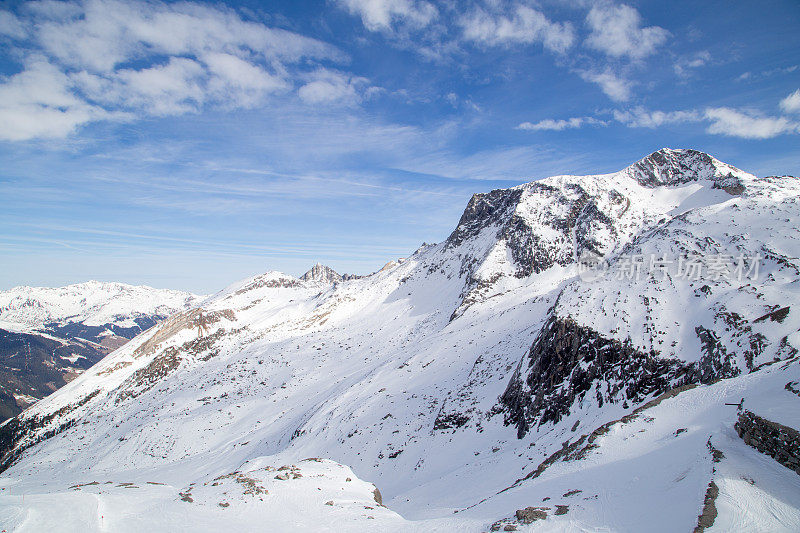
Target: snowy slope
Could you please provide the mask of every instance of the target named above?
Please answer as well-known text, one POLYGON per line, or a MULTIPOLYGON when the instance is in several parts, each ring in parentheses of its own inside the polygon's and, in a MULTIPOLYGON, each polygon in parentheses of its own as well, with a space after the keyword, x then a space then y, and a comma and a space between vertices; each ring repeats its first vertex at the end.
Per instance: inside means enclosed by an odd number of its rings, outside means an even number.
POLYGON ((102 494, 73 496, 76 521, 98 530, 100 509, 113 509, 116 528, 160 525, 119 516, 127 499, 144 509, 156 508, 199 529, 212 529, 230 514, 216 491, 190 503, 180 498, 187 488, 238 471, 266 483, 262 465, 297 464, 306 457, 325 457, 336 481, 257 501, 235 493, 244 517, 280 516, 275 529, 364 530, 374 520, 376 530, 486 530, 494 523, 527 528, 635 531, 644 523, 666 531, 695 527, 709 480, 717 479, 720 525, 765 523, 765 531, 800 528, 798 475, 743 444, 732 429, 737 409, 723 403, 741 400, 786 425, 800 427, 791 415, 800 399, 783 386, 800 379, 798 322, 800 185, 796 178, 757 178, 697 151, 664 149, 615 174, 591 176, 562 176, 474 196, 450 237, 362 279, 343 279, 318 265, 305 280, 272 271, 240 282, 132 340, 65 387, 0 427, 4 471, 0 516, 21 530, 42 528, 53 515, 46 509, 73 485, 94 481, 133 482, 138 488, 110 487, 102 494), (649 269, 637 278, 617 275, 632 256, 658 255, 678 259, 757 254, 760 277, 719 277, 706 267, 696 279, 649 269), (365 492, 349 496, 356 507, 325 506, 321 492, 337 491, 345 468, 379 487, 388 509, 364 519, 365 492), (533 506, 549 507, 546 519, 523 525, 513 512, 533 506), (632 416, 635 410, 678 386, 682 392, 632 416), (295 517, 304 502, 313 502, 313 518, 295 517), (715 464, 708 441, 726 457, 715 464), (743 496, 749 505, 730 504, 743 496))
POLYGON ((57 288, 19 287, 0 292, 0 420, 5 420, 75 378, 109 353, 140 333, 175 312, 191 307, 200 297, 184 292, 91 281, 84 283, 57 288))

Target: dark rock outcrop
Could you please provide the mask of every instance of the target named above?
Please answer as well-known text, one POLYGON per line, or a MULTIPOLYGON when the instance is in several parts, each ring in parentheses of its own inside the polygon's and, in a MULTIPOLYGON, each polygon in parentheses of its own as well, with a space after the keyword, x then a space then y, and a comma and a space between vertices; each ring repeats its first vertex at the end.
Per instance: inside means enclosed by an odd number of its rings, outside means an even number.
POLYGON ((719 489, 715 483, 711 481, 708 486, 704 499, 704 504, 702 512, 698 517, 698 525, 694 528, 694 533, 702 533, 707 528, 712 527, 718 514, 715 504, 716 499, 719 493, 719 489))
MULTIPOLYGON (((569 413, 574 402, 595 401, 599 408, 605 403, 629 402, 633 406, 650 396, 659 394, 672 388, 701 383, 708 383, 740 375, 743 370, 736 365, 735 354, 727 353, 714 332, 704 328, 697 328, 702 354, 700 361, 689 363, 661 357, 657 352, 643 353, 631 347, 630 343, 606 338, 591 329, 577 324, 570 319, 551 318, 540 332, 530 350, 520 362, 499 402, 498 408, 505 413, 505 424, 516 426, 521 439, 533 426, 557 422, 569 413)), ((749 358, 746 362, 750 371, 758 369, 751 367, 749 358)))
POLYGON ((519 438, 523 438, 532 427, 548 423, 556 423, 569 414, 574 403, 593 402, 600 408, 606 403, 630 403, 632 407, 650 397, 661 394, 673 388, 693 383, 708 383, 717 379, 736 375, 741 371, 715 349, 709 349, 699 362, 687 363, 677 359, 663 358, 657 352, 643 353, 629 343, 607 338, 590 328, 578 324, 570 318, 561 318, 553 315, 542 328, 532 346, 520 362, 499 402, 499 407, 505 414, 505 424, 517 426, 519 438))
POLYGON ((343 277, 331 268, 327 266, 317 263, 308 271, 299 278, 303 281, 309 282, 330 283, 337 283, 343 281, 343 277))
POLYGON ((268 273, 255 278, 246 285, 237 290, 233 295, 240 295, 259 288, 292 288, 300 286, 300 281, 295 278, 283 276, 281 277, 275 277, 272 273, 268 273))
POLYGON ((761 417, 749 411, 745 410, 738 415, 738 420, 734 426, 739 436, 743 439, 745 443, 763 453, 772 457, 778 462, 788 468, 800 474, 800 432, 794 429, 761 417))
POLYGON ((543 520, 547 518, 546 508, 540 507, 527 507, 527 508, 518 510, 515 512, 515 516, 518 521, 523 524, 529 524, 539 520, 543 520))
POLYGON ((26 449, 55 435, 73 426, 77 423, 76 419, 70 419, 64 422, 58 422, 61 418, 86 404, 101 392, 96 390, 73 404, 67 405, 47 415, 36 415, 25 418, 16 417, 8 420, 0 425, 0 473, 9 468, 22 454, 26 449))
POLYGON ((718 175, 717 168, 714 158, 707 154, 696 150, 686 149, 675 150, 664 148, 653 153, 627 168, 630 174, 640 185, 651 188, 666 185, 679 185, 703 179, 710 179, 714 181, 713 187, 723 190, 733 195, 744 193, 744 187, 740 180, 730 173, 723 175, 718 175))
POLYGON ((450 248, 458 246, 468 239, 476 237, 485 227, 503 222, 513 211, 519 202, 523 192, 523 188, 514 188, 512 189, 499 189, 486 193, 474 194, 470 200, 462 215, 456 228, 447 239, 445 245, 450 248))
POLYGON ((706 383, 721 378, 733 377, 740 374, 741 370, 736 366, 734 357, 728 353, 726 349, 719 340, 717 335, 713 330, 698 326, 695 330, 701 344, 701 348, 702 356, 698 368, 700 374, 699 381, 706 383))

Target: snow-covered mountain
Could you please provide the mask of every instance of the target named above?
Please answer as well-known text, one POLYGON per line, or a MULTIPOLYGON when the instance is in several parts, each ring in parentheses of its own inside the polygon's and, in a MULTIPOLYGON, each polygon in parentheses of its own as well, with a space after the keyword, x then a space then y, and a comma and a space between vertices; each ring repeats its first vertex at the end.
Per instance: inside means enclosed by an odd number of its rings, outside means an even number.
POLYGON ((0 292, 0 325, 5 329, 20 331, 37 330, 56 324, 80 323, 89 326, 108 326, 115 329, 142 328, 141 319, 146 322, 145 330, 153 324, 147 321, 152 317, 165 317, 177 311, 190 307, 199 297, 187 292, 107 282, 91 281, 57 288, 31 287, 23 286, 0 292))
POLYGON ((19 287, 0 292, 0 419, 9 418, 76 377, 103 357, 135 336, 175 312, 187 309, 200 300, 198 296, 185 292, 122 284, 91 281, 59 288, 19 287))
POLYGON ((2 462, 0 520, 22 530, 55 527, 89 530, 170 529, 170 523, 202 529, 227 528, 305 529, 434 531, 547 530, 676 531, 703 527, 794 531, 800 528, 800 477, 795 472, 744 443, 734 428, 740 407, 788 428, 800 428, 800 316, 794 308, 800 298, 800 180, 792 177, 758 178, 697 151, 663 149, 617 173, 589 176, 559 176, 473 196, 453 233, 441 244, 429 245, 367 277, 346 280, 319 264, 301 279, 272 271, 234 284, 194 308, 177 314, 126 344, 69 384, 0 427, 2 462))
POLYGON ((308 271, 299 278, 303 281, 310 282, 317 282, 325 284, 336 283, 343 281, 343 276, 339 274, 330 267, 317 263, 308 271))

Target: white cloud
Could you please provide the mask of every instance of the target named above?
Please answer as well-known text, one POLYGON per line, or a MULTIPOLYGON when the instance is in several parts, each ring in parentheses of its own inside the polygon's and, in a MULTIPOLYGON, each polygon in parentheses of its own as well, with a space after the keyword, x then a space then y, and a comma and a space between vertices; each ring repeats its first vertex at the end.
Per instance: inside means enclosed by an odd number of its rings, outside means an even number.
POLYGON ((534 131, 541 131, 545 130, 554 131, 561 131, 567 129, 574 129, 579 128, 585 125, 606 125, 606 123, 593 117, 575 117, 567 119, 545 119, 536 123, 524 122, 518 125, 516 129, 534 131))
POLYGON ((252 64, 234 55, 223 53, 210 53, 201 58, 206 65, 211 76, 208 85, 208 89, 215 99, 221 102, 221 107, 236 108, 250 108, 260 104, 270 95, 288 90, 292 84, 279 75, 270 73, 261 66, 252 64))
POLYGON ((656 128, 666 124, 670 124, 692 122, 696 122, 702 120, 702 115, 698 112, 693 110, 683 111, 649 111, 640 106, 626 111, 614 110, 613 115, 616 120, 630 127, 656 128))
POLYGON ((298 90, 298 95, 305 103, 313 105, 336 103, 346 105, 352 105, 358 103, 362 98, 360 89, 367 84, 367 79, 351 76, 343 73, 324 69, 320 69, 312 75, 312 79, 298 90))
POLYGON ((117 72, 117 76, 121 83, 120 92, 121 101, 127 106, 147 109, 149 113, 158 116, 176 115, 194 111, 202 104, 205 96, 202 82, 205 72, 202 65, 192 59, 172 57, 167 64, 139 70, 126 69, 117 72))
POLYGON ((74 83, 88 99, 106 107, 120 107, 139 112, 144 115, 161 116, 178 115, 198 111, 206 100, 205 79, 206 72, 203 65, 191 59, 173 57, 166 63, 139 70, 127 69, 116 71, 114 77, 105 77, 82 71, 71 76, 74 83))
POLYGON ((578 74, 585 80, 599 85, 602 91, 610 98, 615 101, 626 101, 630 98, 631 88, 631 82, 617 76, 609 70, 603 72, 579 71, 578 74))
POLYGON ((724 107, 708 108, 702 110, 652 111, 639 106, 628 110, 614 110, 613 115, 615 120, 629 127, 642 128, 656 128, 669 124, 708 122, 706 133, 749 139, 768 139, 783 134, 800 133, 800 123, 785 117, 774 117, 764 116, 755 111, 724 107))
POLYGON ((6 11, 0 11, 0 36, 5 36, 17 39, 24 39, 27 35, 27 30, 23 24, 13 13, 6 11))
POLYGON ((470 14, 459 20, 463 30, 463 37, 467 40, 493 46, 521 44, 541 43, 546 49, 556 52, 564 52, 572 46, 575 38, 575 31, 570 23, 564 23, 552 22, 541 12, 529 7, 517 4, 511 15, 491 14, 478 7, 470 14))
POLYGON ((791 113, 795 113, 800 112, 800 89, 799 89, 789 95, 780 102, 780 107, 784 112, 791 113))
POLYGON ((262 24, 244 20, 232 11, 191 3, 167 4, 156 2, 105 0, 88 0, 82 3, 73 3, 78 8, 66 14, 58 12, 53 15, 49 9, 41 10, 37 18, 37 40, 46 51, 66 65, 97 72, 108 72, 121 63, 149 55, 194 56, 210 52, 226 52, 244 57, 252 55, 263 60, 276 59, 292 62, 304 57, 325 58, 336 58, 342 55, 329 45, 285 30, 270 28, 262 24))
POLYGON ((393 24, 400 23, 406 24, 418 28, 429 25, 438 15, 438 10, 430 3, 425 1, 403 0, 339 0, 338 4, 347 9, 351 14, 360 16, 365 27, 371 31, 392 31, 393 24))
POLYGON ((586 40, 586 45, 607 55, 617 58, 626 56, 632 59, 641 59, 654 53, 656 49, 666 41, 669 35, 669 31, 657 26, 641 27, 642 21, 641 16, 637 10, 624 4, 616 6, 608 4, 602 4, 592 8, 587 16, 586 21, 592 32, 586 40))
POLYGON ((6 98, 0 105, 7 124, 13 124, 15 132, 1 134, 2 138, 20 140, 38 137, 64 137, 85 123, 117 116, 166 116, 198 111, 206 107, 227 109, 255 107, 266 103, 271 96, 291 90, 309 67, 322 60, 342 61, 347 58, 334 47, 315 39, 243 19, 232 10, 188 2, 96 0, 54 2, 47 0, 25 4, 18 16, 0 11, 0 33, 17 38, 28 37, 17 51, 23 57, 26 71, 0 80, 0 93, 18 95, 21 84, 30 87, 33 94, 42 93, 30 80, 48 75, 47 88, 70 100, 68 104, 58 105, 45 98, 35 102, 20 98, 6 98))
POLYGON ((727 107, 707 108, 704 115, 711 123, 707 129, 707 133, 718 134, 749 139, 763 139, 772 138, 782 134, 792 133, 800 131, 800 124, 791 121, 784 117, 765 117, 727 107))
POLYGON ((681 58, 675 63, 673 67, 676 73, 680 76, 686 76, 689 74, 689 70, 699 68, 704 66, 711 60, 711 56, 709 52, 704 50, 699 52, 688 58, 681 58))
POLYGON ((113 76, 104 76, 82 71, 71 76, 74 83, 88 99, 102 104, 134 109, 144 114, 158 116, 177 115, 197 111, 210 102, 223 109, 251 108, 263 103, 272 94, 288 90, 292 85, 282 77, 269 73, 263 68, 229 54, 219 53, 208 53, 198 60, 174 56, 166 63, 139 70, 125 69, 116 70, 113 76))
POLYGON ((790 74, 800 69, 800 65, 789 65, 791 66, 777 68, 755 72, 747 71, 743 73, 736 78, 736 81, 756 80, 777 75, 785 75, 790 74))
POLYGON ((56 138, 63 137, 71 133, 78 127, 92 120, 110 117, 103 109, 87 104, 72 93, 70 79, 57 68, 42 58, 37 58, 29 62, 25 71, 8 78, 0 86, 0 140, 18 141, 33 138, 56 138))

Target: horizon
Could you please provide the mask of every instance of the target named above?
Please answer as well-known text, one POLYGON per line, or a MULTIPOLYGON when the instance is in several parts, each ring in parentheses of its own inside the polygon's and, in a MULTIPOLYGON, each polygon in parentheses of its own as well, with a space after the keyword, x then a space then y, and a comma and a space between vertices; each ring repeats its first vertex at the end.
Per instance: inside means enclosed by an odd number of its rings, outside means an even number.
MULTIPOLYGON (((340 271, 321 261, 315 261, 304 270, 297 272, 286 272, 270 268, 249 274, 241 278, 230 280, 222 286, 213 289, 207 292, 200 292, 183 289, 176 289, 170 286, 158 287, 145 284, 130 283, 114 279, 89 279, 70 282, 60 286, 41 286, 19 285, 10 287, 0 288, 0 291, 17 289, 24 287, 53 289, 96 282, 97 283, 118 283, 133 286, 139 286, 157 289, 167 289, 180 290, 200 296, 211 296, 216 293, 223 290, 230 285, 270 272, 278 272, 298 279, 312 270, 315 266, 324 266, 332 269, 341 275, 350 274, 362 276, 368 276, 379 272, 383 266, 398 259, 405 259, 413 255, 417 249, 425 245, 437 245, 444 241, 447 237, 435 242, 422 242, 412 251, 407 254, 398 257, 388 258, 386 262, 374 270, 365 272, 348 272, 340 271)), ((687 148, 678 148, 664 147, 656 151, 666 150, 682 150, 687 148)), ((524 182, 516 186, 546 179, 554 176, 548 176, 529 182, 524 182)), ((490 191, 482 191, 474 194, 490 191)), ((454 230, 457 222, 453 226, 454 230)))
POLYGON ((19 286, 63 286, 93 279, 210 294, 234 282, 272 269, 299 276, 318 261, 341 273, 366 274, 399 257, 407 257, 424 242, 441 242, 454 228, 471 195, 562 174, 591 175, 618 171, 663 147, 697 149, 754 175, 797 175, 800 164, 800 33, 796 29, 800 5, 790 1, 738 4, 677 2, 667 7, 655 2, 471 2, 455 6, 441 2, 354 0, 285 3, 235 2, 161 2, 94 0, 55 3, 12 1, 0 8, 0 273, 0 291, 19 286))

